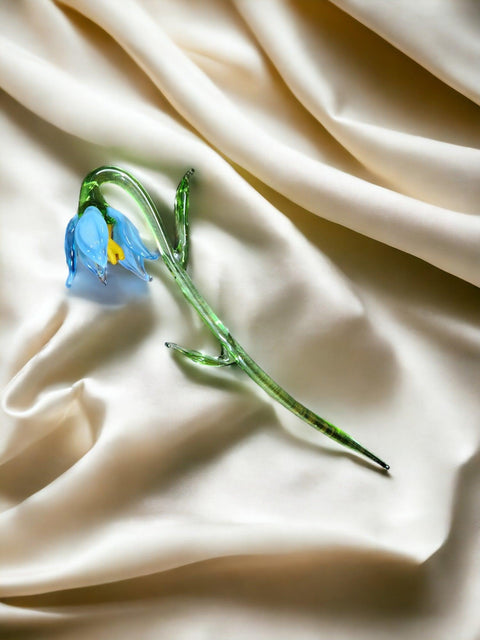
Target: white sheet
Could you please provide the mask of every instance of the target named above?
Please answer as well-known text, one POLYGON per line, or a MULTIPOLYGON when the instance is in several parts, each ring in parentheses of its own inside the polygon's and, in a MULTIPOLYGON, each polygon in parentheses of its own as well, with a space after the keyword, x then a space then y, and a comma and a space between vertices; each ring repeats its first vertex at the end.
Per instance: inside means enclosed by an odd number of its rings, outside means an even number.
MULTIPOLYGON (((480 633, 479 447, 480 263, 479 173, 480 15, 474 1, 414 1, 161 0, 23 0, 0 3, 0 186, 2 195, 0 249, 2 420, 0 428, 0 638, 120 639, 151 638, 401 639, 474 640, 480 633), (144 181, 166 216, 171 210, 176 183, 190 165, 197 169, 191 196, 192 280, 248 352, 294 396, 350 433, 392 465, 388 477, 275 406, 240 371, 207 369, 176 359, 162 344, 167 340, 215 354, 217 347, 160 263, 147 265, 154 281, 147 285, 115 267, 105 289, 84 272, 67 293, 63 230, 75 212, 80 184, 86 172, 104 163, 124 167, 144 181)), ((114 189, 107 191, 111 202, 134 217, 136 207, 114 189)))

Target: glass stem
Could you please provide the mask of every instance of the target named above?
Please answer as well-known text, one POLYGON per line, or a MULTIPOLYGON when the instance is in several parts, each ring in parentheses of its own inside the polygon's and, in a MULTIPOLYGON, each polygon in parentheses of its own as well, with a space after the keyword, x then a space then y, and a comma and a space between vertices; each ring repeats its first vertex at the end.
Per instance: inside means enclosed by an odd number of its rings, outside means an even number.
POLYGON ((198 291, 187 272, 185 267, 188 238, 181 237, 181 241, 185 246, 182 259, 172 247, 167 237, 161 217, 150 196, 139 182, 125 170, 105 165, 89 173, 83 182, 80 194, 79 211, 83 211, 87 202, 92 199, 92 194, 96 194, 102 184, 111 183, 124 189, 136 202, 143 214, 154 237, 164 263, 177 283, 186 299, 194 308, 205 324, 220 343, 223 352, 236 364, 257 384, 274 399, 312 427, 337 442, 361 454, 387 471, 390 466, 356 441, 346 433, 325 420, 303 405, 289 394, 278 384, 249 356, 198 291))

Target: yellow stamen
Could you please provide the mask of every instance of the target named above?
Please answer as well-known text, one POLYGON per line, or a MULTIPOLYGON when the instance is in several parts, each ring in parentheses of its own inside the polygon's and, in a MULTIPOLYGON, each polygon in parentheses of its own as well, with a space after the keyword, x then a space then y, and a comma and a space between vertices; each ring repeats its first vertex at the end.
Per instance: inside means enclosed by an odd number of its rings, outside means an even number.
POLYGON ((112 225, 108 225, 109 237, 107 248, 107 257, 109 262, 115 265, 119 260, 123 260, 125 257, 123 250, 112 238, 112 225))

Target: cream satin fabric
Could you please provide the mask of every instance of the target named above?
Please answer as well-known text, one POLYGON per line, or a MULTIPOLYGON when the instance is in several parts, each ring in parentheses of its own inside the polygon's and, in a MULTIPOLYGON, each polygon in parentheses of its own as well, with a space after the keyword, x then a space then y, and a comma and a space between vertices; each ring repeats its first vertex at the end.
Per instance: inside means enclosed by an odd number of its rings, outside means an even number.
MULTIPOLYGON (((42 639, 254 639, 299 640, 397 639, 473 640, 480 635, 479 438, 480 286, 480 10, 475 0, 235 0, 6 0, 0 4, 0 110, 2 420, 0 430, 0 637, 42 639), (175 358, 162 344, 167 340, 216 354, 217 347, 160 262, 147 264, 154 281, 146 285, 118 267, 111 268, 107 288, 81 272, 70 292, 65 289, 64 229, 75 212, 82 177, 101 163, 123 166, 144 181, 166 216, 171 212, 175 186, 187 168, 196 167, 191 198, 191 274, 196 285, 248 352, 294 396, 347 431, 392 465, 388 477, 278 408, 239 371, 207 369, 175 358)), ((107 192, 112 203, 134 217, 136 207, 113 188, 107 192)))

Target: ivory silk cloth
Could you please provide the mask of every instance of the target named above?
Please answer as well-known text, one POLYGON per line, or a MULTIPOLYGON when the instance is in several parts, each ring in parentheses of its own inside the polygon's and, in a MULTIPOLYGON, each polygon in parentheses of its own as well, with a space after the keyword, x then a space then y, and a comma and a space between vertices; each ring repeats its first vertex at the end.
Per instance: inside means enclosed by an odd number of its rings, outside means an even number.
MULTIPOLYGON (((467 0, 5 0, 0 3, 0 208, 2 420, 0 430, 0 638, 5 639, 208 639, 345 640, 349 639, 472 640, 480 638, 480 378, 480 2, 467 0), (218 347, 160 261, 147 264, 154 281, 148 285, 117 266, 110 267, 107 287, 84 271, 67 292, 63 239, 67 221, 75 214, 80 183, 89 171, 105 163, 124 167, 144 182, 164 216, 170 220, 176 184, 190 166, 196 169, 191 192, 191 274, 196 285, 245 349, 289 392, 390 463, 390 475, 340 447, 276 405, 238 369, 211 370, 178 358, 163 346, 166 339, 216 355, 218 347)), ((104 190, 110 202, 136 220, 147 243, 152 246, 133 202, 114 187, 104 190)))

